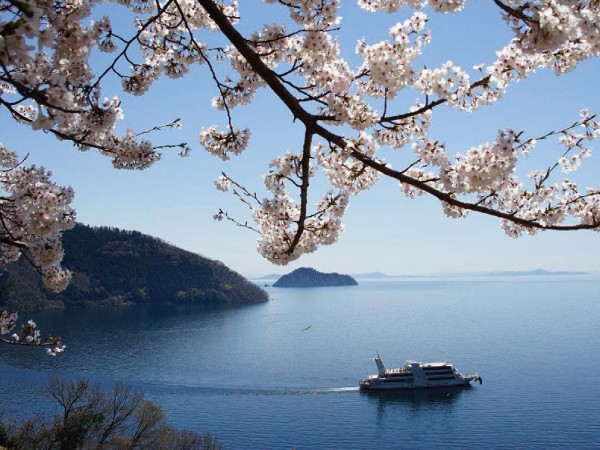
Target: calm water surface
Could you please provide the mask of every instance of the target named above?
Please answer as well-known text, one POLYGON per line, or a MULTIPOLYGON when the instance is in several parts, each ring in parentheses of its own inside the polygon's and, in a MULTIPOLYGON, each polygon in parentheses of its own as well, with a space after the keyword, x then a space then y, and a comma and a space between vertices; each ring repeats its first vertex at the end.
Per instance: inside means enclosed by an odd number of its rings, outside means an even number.
POLYGON ((306 289, 268 289, 272 299, 269 303, 238 308, 168 307, 130 308, 41 314, 34 317, 43 330, 58 332, 68 344, 68 351, 57 358, 46 357, 37 349, 0 348, 0 371, 3 383, 0 405, 7 415, 27 416, 49 407, 39 394, 49 375, 83 376, 110 386, 115 381, 126 381, 163 406, 171 423, 176 427, 214 433, 228 449, 359 449, 380 448, 596 448, 600 446, 599 384, 600 362, 600 278, 586 277, 485 278, 364 281, 358 287, 306 289), (359 379, 376 371, 371 358, 378 351, 389 368, 402 365, 405 359, 448 360, 464 372, 478 371, 483 376, 484 384, 453 393, 429 393, 378 395, 359 393, 356 387, 359 379))

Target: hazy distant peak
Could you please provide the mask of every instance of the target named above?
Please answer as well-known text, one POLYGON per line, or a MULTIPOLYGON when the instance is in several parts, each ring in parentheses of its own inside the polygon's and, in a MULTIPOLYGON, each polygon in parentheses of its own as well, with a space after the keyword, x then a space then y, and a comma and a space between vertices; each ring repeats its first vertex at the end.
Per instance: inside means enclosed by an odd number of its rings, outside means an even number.
POLYGON ((373 279, 378 278, 396 278, 395 276, 391 275, 381 272, 369 272, 367 273, 351 274, 352 277, 357 278, 369 278, 373 279))
POLYGON ((280 278, 283 275, 279 274, 269 274, 264 276, 256 278, 250 278, 257 280, 271 280, 280 278))
POLYGON ((589 275, 589 272, 577 271, 549 271, 545 269, 539 268, 534 270, 524 271, 508 271, 492 272, 481 274, 480 276, 538 276, 561 275, 589 275))

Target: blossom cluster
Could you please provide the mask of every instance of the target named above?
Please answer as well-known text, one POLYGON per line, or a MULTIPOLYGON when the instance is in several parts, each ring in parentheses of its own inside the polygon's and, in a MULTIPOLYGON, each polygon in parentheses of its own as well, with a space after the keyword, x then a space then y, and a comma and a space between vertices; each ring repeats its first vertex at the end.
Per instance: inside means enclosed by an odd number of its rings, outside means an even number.
POLYGON ((75 211, 70 207, 74 194, 71 188, 58 186, 50 179, 51 173, 41 167, 26 166, 19 161, 16 154, 0 143, 0 188, 5 194, 0 200, 1 233, 3 238, 0 257, 0 271, 9 262, 16 260, 21 255, 21 249, 27 249, 34 263, 40 271, 47 287, 55 291, 62 291, 67 285, 72 275, 60 266, 63 255, 61 236, 62 232, 73 227, 75 223, 75 211))
MULTIPOLYGON (((455 164, 449 164, 442 169, 441 182, 447 191, 461 193, 469 193, 485 191, 494 191, 499 189, 502 183, 515 169, 518 154, 515 146, 518 142, 517 134, 513 130, 509 129, 499 132, 494 142, 469 149, 464 155, 457 154, 455 164)), ((440 162, 444 160, 438 156, 435 162, 440 162)))
POLYGON ((369 188, 378 181, 379 172, 350 156, 352 148, 370 158, 374 158, 377 150, 377 144, 370 136, 362 133, 359 138, 348 142, 346 148, 342 149, 338 147, 334 147, 328 151, 319 143, 314 149, 318 163, 322 168, 332 185, 349 193, 355 195, 361 191, 369 188))
MULTIPOLYGON (((341 219, 347 208, 350 196, 362 187, 366 189, 366 182, 361 186, 361 180, 368 180, 370 171, 366 170, 367 175, 356 174, 354 185, 350 185, 338 191, 329 190, 316 204, 316 211, 307 215, 304 204, 294 201, 288 191, 288 185, 308 187, 308 180, 316 173, 316 166, 312 164, 305 165, 301 154, 287 153, 283 156, 272 160, 270 164, 271 170, 264 177, 265 186, 273 195, 258 202, 258 206, 253 209, 253 217, 257 225, 260 236, 257 245, 258 252, 274 264, 286 264, 297 259, 304 254, 313 252, 323 245, 329 245, 336 242, 343 230, 341 219)), ((228 190, 232 182, 224 176, 217 179, 217 189, 228 190)), ((320 164, 319 145, 311 150, 320 164)), ((215 216, 215 220, 222 220, 225 214, 221 211, 215 216)))
POLYGON ((414 83, 415 72, 412 66, 415 60, 422 52, 424 46, 430 41, 431 35, 424 28, 428 17, 422 12, 415 12, 410 18, 390 29, 389 33, 393 40, 380 42, 369 46, 364 40, 359 41, 355 51, 361 56, 364 62, 359 72, 368 73, 368 78, 360 82, 361 91, 367 95, 376 96, 388 95, 391 99, 402 89, 414 83))
POLYGON ((34 321, 30 320, 22 324, 18 332, 14 332, 17 327, 18 315, 7 311, 0 311, 0 342, 7 344, 35 346, 44 346, 48 355, 55 356, 59 353, 64 351, 65 345, 61 343, 60 338, 55 338, 49 335, 45 338, 41 338, 41 333, 34 321), (8 333, 10 336, 5 338, 8 333))
POLYGON ((229 154, 240 154, 247 146, 250 135, 250 129, 219 131, 216 126, 212 126, 207 129, 201 131, 200 136, 200 142, 206 150, 224 160, 228 160, 230 158, 229 154))
POLYGON ((382 11, 388 12, 390 13, 395 12, 404 7, 423 8, 428 6, 439 12, 456 12, 461 10, 464 6, 466 0, 359 0, 358 3, 364 9, 371 12, 382 11))
POLYGON ((317 204, 317 211, 308 217, 299 225, 301 206, 293 201, 289 195, 281 194, 269 199, 264 199, 261 206, 254 209, 253 216, 259 227, 260 236, 257 245, 259 253, 274 264, 284 265, 297 259, 304 254, 314 252, 322 245, 329 245, 337 241, 344 228, 341 219, 347 208, 350 194, 344 191, 338 192, 328 191, 317 204), (296 236, 300 237, 292 249, 292 245, 296 236), (300 225, 304 232, 298 235, 300 225))

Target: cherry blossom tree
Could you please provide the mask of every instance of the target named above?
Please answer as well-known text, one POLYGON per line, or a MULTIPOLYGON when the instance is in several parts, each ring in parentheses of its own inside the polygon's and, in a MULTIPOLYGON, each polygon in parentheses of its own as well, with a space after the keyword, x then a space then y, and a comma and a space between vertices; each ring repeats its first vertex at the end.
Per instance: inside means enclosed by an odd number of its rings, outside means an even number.
MULTIPOLYGON (((362 62, 352 66, 337 36, 343 26, 339 0, 264 0, 282 21, 257 27, 254 32, 241 35, 238 24, 250 17, 236 1, 194 0, 115 0, 113 8, 125 8, 136 17, 130 29, 114 29, 110 18, 96 13, 103 0, 0 0, 0 107, 18 123, 51 134, 83 151, 94 149, 111 159, 115 169, 144 170, 160 159, 162 152, 175 150, 185 157, 191 148, 186 143, 154 144, 149 134, 180 126, 179 119, 144 130, 119 132, 118 121, 124 116, 118 96, 102 91, 110 78, 120 80, 123 91, 142 96, 160 77, 181 78, 195 65, 203 65, 205 77, 215 86, 213 105, 226 117, 224 129, 208 123, 200 132, 200 145, 224 161, 246 150, 251 130, 235 126, 236 107, 252 102, 258 89, 272 90, 305 136, 294 151, 272 160, 263 179, 269 196, 263 198, 224 173, 215 182, 217 189, 230 190, 250 208, 253 226, 221 210, 215 216, 258 231, 258 252, 274 264, 284 264, 337 240, 343 229, 342 219, 351 198, 383 178, 396 179, 407 197, 432 196, 439 200, 446 215, 457 218, 475 212, 497 217, 504 231, 512 237, 548 230, 600 230, 600 189, 584 187, 567 178, 591 153, 590 142, 600 136, 596 115, 585 110, 562 129, 529 138, 522 130, 500 129, 493 140, 451 155, 444 143, 430 136, 429 128, 439 108, 473 111, 494 104, 517 82, 544 68, 559 76, 600 53, 600 2, 594 0, 491 0, 513 35, 489 65, 464 68, 450 61, 435 67, 415 67, 431 39, 427 15, 460 12, 467 0, 356 0, 365 14, 386 12, 399 18, 384 41, 359 40, 353 49, 362 62), (550 141, 562 148, 560 156, 522 179, 516 177, 516 164, 542 143, 550 141), (410 163, 396 168, 382 157, 382 149, 411 155, 410 163), (318 171, 326 176, 332 188, 320 194, 308 189, 318 171), (412 92, 418 100, 408 105, 400 97, 403 92, 412 92), (102 68, 94 64, 94 52, 106 53, 102 68)), ((2 265, 24 254, 37 267, 49 288, 60 291, 68 284, 69 272, 61 268, 60 232, 72 226, 75 215, 69 205, 74 193, 53 183, 44 168, 29 167, 6 147, 0 145, 1 181, 5 195, 0 200, 2 265)))

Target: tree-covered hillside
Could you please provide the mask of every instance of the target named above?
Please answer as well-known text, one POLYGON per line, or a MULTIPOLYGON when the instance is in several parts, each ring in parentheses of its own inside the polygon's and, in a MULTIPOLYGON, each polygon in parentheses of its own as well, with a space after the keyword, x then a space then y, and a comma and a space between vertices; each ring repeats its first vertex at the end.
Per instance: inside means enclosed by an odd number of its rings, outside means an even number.
POLYGON ((44 288, 40 276, 24 258, 8 266, 8 270, 0 275, 0 307, 16 310, 32 310, 53 307, 109 306, 131 303, 139 304, 158 303, 190 303, 217 302, 235 304, 259 302, 269 300, 266 292, 220 262, 180 249, 156 238, 148 236, 136 231, 127 231, 106 227, 91 227, 79 224, 64 233, 64 243, 65 253, 63 265, 74 273, 69 287, 59 295, 44 288))
POLYGON ((357 281, 348 275, 346 275, 335 273, 323 273, 311 268, 299 268, 279 278, 273 285, 275 287, 319 287, 342 286, 351 286, 358 285, 357 281))

